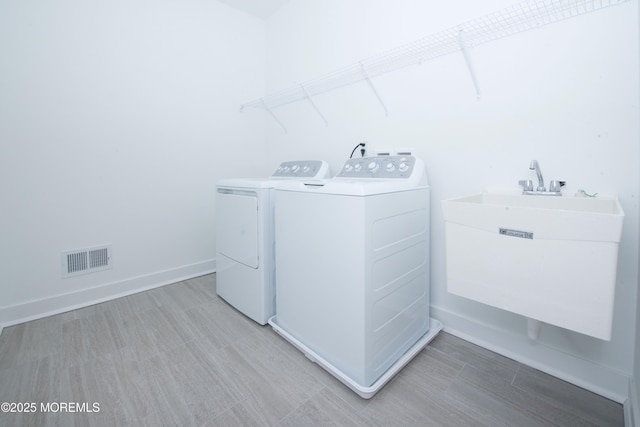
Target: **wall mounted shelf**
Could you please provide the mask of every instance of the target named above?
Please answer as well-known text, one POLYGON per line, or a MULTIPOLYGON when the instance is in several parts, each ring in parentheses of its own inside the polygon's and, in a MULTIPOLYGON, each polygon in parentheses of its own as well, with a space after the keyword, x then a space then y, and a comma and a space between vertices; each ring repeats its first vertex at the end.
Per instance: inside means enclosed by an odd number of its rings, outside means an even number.
POLYGON ((327 126, 327 120, 313 100, 314 96, 365 80, 388 115, 388 110, 380 94, 373 83, 372 78, 412 65, 416 65, 441 56, 462 51, 476 90, 476 95, 480 99, 480 90, 469 52, 469 48, 485 43, 605 8, 623 3, 630 0, 528 0, 513 5, 509 7, 469 21, 379 54, 314 79, 284 90, 267 95, 241 105, 241 111, 249 107, 266 109, 286 132, 286 128, 274 113, 273 109, 287 104, 303 100, 308 100, 327 126))

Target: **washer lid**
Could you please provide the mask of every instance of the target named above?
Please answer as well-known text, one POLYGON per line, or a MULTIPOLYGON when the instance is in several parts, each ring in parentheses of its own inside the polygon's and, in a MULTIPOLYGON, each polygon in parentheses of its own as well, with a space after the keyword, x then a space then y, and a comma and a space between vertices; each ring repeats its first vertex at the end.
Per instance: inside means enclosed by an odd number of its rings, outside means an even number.
POLYGON ((334 179, 328 180, 301 181, 293 182, 282 182, 276 187, 276 191, 304 192, 322 194, 344 195, 353 196, 366 196, 428 188, 428 185, 409 185, 405 182, 382 180, 334 179))

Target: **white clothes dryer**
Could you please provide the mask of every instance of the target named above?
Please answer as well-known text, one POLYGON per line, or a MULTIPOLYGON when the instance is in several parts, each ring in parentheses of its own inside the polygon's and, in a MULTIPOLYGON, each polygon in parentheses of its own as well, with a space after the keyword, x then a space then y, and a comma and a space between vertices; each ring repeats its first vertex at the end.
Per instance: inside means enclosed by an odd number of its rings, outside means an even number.
POLYGON ((287 182, 276 188, 276 288, 277 314, 269 322, 276 331, 363 398, 370 398, 436 336, 443 326, 429 316, 430 299, 429 290, 429 188, 423 161, 411 156, 383 156, 348 160, 335 178, 321 182, 287 182))
POLYGON ((326 178, 330 176, 329 167, 326 162, 318 160, 283 162, 270 178, 240 179, 225 179, 217 182, 216 205, 216 284, 217 294, 242 313, 263 326, 275 313, 274 189, 278 183, 290 180, 299 181, 326 178))

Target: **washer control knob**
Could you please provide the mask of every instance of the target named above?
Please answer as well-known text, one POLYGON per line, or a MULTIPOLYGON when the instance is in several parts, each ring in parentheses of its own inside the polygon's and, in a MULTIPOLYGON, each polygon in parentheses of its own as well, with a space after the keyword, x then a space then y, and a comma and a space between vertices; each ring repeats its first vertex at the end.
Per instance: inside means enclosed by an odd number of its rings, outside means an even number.
POLYGON ((311 169, 309 165, 304 165, 302 169, 304 173, 308 173, 311 169))
POLYGON ((290 167, 289 166, 285 166, 282 168, 282 172, 284 173, 288 173, 290 171, 290 167))
POLYGON ((373 161, 368 164, 368 168, 369 172, 374 173, 378 171, 380 167, 380 165, 378 162, 374 161, 373 161))
POLYGON ((400 171, 401 172, 406 172, 409 168, 409 167, 406 162, 401 162, 398 168, 400 171))
POLYGON ((345 172, 351 172, 353 169, 353 165, 349 163, 347 163, 344 168, 345 172))
POLYGON ((388 172, 393 172, 395 169, 396 168, 394 164, 392 163, 388 163, 386 166, 387 173, 388 172))
POLYGON ((357 172, 361 171, 362 167, 363 166, 359 163, 357 163, 356 165, 355 163, 354 170, 357 172))
POLYGON ((294 173, 298 172, 300 168, 300 166, 296 164, 295 164, 291 167, 291 171, 294 173))

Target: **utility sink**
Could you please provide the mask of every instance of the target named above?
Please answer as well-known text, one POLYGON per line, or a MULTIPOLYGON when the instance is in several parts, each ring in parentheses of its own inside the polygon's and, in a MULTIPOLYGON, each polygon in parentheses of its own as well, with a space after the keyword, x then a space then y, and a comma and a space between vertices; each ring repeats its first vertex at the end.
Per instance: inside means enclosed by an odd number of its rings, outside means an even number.
POLYGON ((582 197, 557 197, 483 193, 442 202, 446 220, 469 225, 489 231, 494 231, 498 228, 512 229, 534 233, 533 238, 540 239, 619 241, 621 235, 624 213, 618 200, 615 196, 594 198, 582 197))
POLYGON ((572 196, 553 197, 529 195, 482 193, 475 195, 443 201, 442 206, 445 223, 446 241, 447 289, 451 293, 519 314, 531 319, 554 325, 610 341, 616 278, 618 247, 621 236, 624 212, 616 196, 599 196, 595 198, 572 196))

